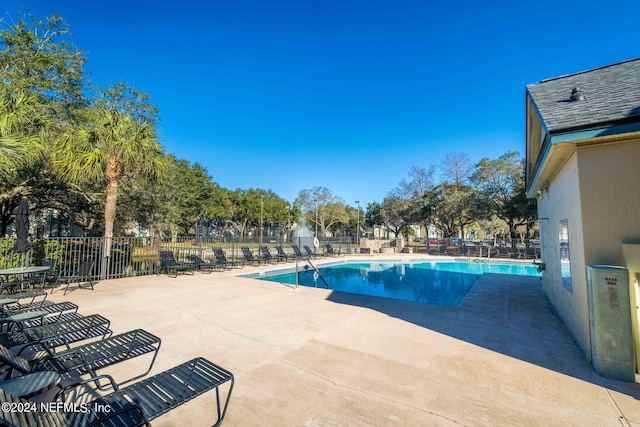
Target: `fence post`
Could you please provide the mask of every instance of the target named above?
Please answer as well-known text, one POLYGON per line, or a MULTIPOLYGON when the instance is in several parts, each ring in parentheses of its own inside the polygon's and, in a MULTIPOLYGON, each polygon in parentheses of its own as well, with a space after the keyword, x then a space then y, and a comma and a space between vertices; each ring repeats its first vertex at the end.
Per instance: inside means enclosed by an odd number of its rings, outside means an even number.
POLYGON ((108 266, 108 262, 110 254, 111 246, 111 237, 104 236, 103 239, 103 244, 101 248, 101 252, 100 257, 101 263, 100 280, 107 280, 108 266))
POLYGON ((161 248, 161 237, 158 235, 156 235, 156 242, 157 246, 156 255, 156 261, 154 270, 154 274, 159 274, 160 272, 159 256, 161 248))

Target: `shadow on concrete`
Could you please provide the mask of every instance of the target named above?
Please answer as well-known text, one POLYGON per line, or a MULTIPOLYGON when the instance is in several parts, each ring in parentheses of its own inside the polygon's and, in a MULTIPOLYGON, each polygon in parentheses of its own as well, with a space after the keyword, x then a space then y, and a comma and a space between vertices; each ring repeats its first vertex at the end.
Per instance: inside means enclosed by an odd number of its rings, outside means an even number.
POLYGON ((598 375, 584 358, 580 350, 562 324, 542 289, 540 279, 533 277, 492 274, 483 274, 458 307, 445 307, 334 291, 327 299, 337 303, 366 307, 388 315, 481 347, 585 381, 640 399, 640 384, 607 379, 598 375))

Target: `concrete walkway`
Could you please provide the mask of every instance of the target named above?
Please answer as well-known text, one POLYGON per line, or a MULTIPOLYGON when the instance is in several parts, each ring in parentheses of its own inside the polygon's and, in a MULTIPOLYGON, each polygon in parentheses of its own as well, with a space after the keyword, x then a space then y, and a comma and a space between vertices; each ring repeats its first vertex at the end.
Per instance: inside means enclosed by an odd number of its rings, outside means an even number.
MULTIPOLYGON (((281 284, 236 277, 259 269, 249 266, 239 270, 173 278, 162 275, 102 281, 93 290, 79 289, 65 295, 56 290, 49 299, 76 302, 82 314, 99 313, 111 320, 115 334, 140 327, 162 338, 162 346, 152 374, 194 357, 203 356, 234 373, 236 381, 224 426, 621 426, 640 426, 640 385, 604 379, 593 372, 563 328, 535 278, 487 274, 481 277, 459 307, 448 308, 302 287, 297 290, 281 284)), ((155 420, 154 426, 207 426, 213 423, 215 393, 209 393, 155 420)), ((130 372, 144 372, 144 361, 133 360, 102 371, 124 380, 130 372)))

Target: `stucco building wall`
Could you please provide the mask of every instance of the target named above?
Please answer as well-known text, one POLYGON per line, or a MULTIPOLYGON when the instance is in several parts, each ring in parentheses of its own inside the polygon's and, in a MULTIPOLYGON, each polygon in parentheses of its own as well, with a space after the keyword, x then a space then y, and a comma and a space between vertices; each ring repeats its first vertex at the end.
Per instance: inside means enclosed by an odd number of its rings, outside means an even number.
POLYGON ((622 243, 640 243, 640 139, 627 142, 578 148, 578 152, 584 232, 585 246, 585 259, 587 264, 600 264, 623 265, 622 243))
POLYGON ((584 256, 583 225, 580 207, 581 201, 578 161, 575 151, 550 184, 547 192, 538 201, 539 222, 542 235, 542 260, 545 264, 545 270, 542 281, 544 290, 560 316, 587 358, 589 357, 590 339, 588 297, 584 256), (569 232, 569 245, 571 265, 571 287, 564 286, 561 272, 559 226, 561 220, 567 220, 569 232))
POLYGON ((625 266, 621 243, 640 243, 640 139, 622 143, 578 147, 550 183, 548 190, 538 202, 538 206, 543 245, 542 258, 546 268, 543 278, 543 287, 557 311, 587 358, 590 359, 590 328, 586 266, 595 264, 618 265, 625 266), (569 232, 569 246, 571 265, 571 290, 565 285, 561 274, 559 224, 562 219, 567 219, 569 232))

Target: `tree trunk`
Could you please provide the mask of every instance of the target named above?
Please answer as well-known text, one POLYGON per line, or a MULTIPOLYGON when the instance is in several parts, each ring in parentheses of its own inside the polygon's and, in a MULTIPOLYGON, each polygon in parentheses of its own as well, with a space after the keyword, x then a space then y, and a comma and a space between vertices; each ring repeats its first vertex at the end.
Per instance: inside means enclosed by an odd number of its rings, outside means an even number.
POLYGON ((0 234, 2 237, 6 237, 7 227, 8 229, 8 218, 6 215, 2 215, 0 219, 1 220, 0 225, 0 234))
POLYGON ((63 237, 63 212, 61 211, 58 212, 57 223, 57 236, 59 237, 63 237))
POLYGON ((113 238, 114 225, 117 202, 119 184, 117 180, 114 180, 107 183, 106 199, 104 212, 105 216, 105 227, 104 236, 107 238, 113 238))
POLYGON ((431 252, 430 251, 430 243, 429 228, 429 224, 426 224, 422 226, 425 228, 426 243, 427 253, 431 252))
POLYGON ((507 222, 509 226, 509 234, 511 243, 511 247, 513 251, 516 251, 517 245, 516 246, 517 232, 517 226, 515 222, 516 221, 511 220, 509 221, 507 221, 507 222))
POLYGON ((119 181, 123 173, 123 164, 117 159, 111 158, 107 166, 105 175, 107 183, 105 209, 104 213, 105 221, 103 255, 101 266, 101 278, 106 278, 107 272, 108 259, 110 256, 112 242, 117 201, 119 185, 119 181))

